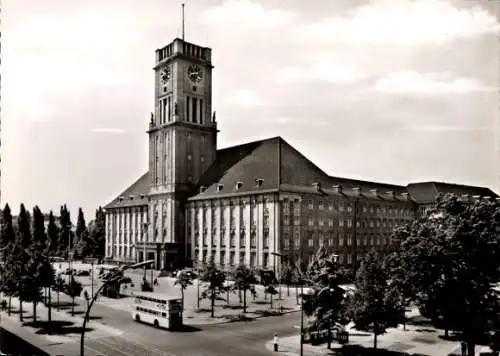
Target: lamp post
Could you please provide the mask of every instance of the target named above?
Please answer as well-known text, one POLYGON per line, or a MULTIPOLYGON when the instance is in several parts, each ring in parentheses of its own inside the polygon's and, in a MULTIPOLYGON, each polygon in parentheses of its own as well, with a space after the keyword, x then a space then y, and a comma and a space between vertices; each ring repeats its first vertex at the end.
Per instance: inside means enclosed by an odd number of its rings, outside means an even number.
POLYGON ((85 330, 87 322, 90 316, 90 311, 95 301, 106 285, 107 285, 111 282, 116 280, 116 278, 120 276, 123 271, 130 269, 140 268, 147 265, 154 263, 154 260, 148 260, 136 264, 130 265, 124 265, 119 268, 112 276, 104 281, 104 282, 93 296, 88 305, 83 321, 81 334, 80 347, 80 356, 84 356, 84 344, 85 330))

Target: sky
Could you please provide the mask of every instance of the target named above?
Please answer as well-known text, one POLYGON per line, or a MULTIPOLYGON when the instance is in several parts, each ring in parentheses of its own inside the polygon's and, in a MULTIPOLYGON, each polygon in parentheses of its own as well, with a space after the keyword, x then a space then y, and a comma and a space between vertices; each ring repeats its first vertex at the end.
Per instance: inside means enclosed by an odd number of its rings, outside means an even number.
MULTIPOLYGON (((498 36, 500 28, 497 1, 451 0, 338 0, 187 0, 185 7, 186 41, 213 48, 213 109, 217 111, 220 148, 279 135, 330 175, 400 184, 432 180, 486 186, 498 191, 500 167, 498 110, 499 48, 498 36)), ((181 33, 181 0, 2 0, 1 111, 2 159, 1 204, 9 203, 15 212, 22 201, 30 208, 37 203, 44 212, 67 203, 75 220, 77 207, 82 207, 90 220, 96 208, 109 202, 147 170, 147 127, 153 106, 155 49, 165 46, 181 33)))

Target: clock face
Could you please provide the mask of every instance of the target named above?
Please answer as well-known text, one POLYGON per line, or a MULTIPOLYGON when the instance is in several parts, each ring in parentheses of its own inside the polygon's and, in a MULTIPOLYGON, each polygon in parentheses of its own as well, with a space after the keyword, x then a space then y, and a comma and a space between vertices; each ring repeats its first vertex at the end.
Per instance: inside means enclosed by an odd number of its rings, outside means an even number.
POLYGON ((160 76, 163 83, 167 83, 169 80, 171 76, 170 66, 166 66, 161 72, 160 76))
POLYGON ((194 82, 192 83, 197 83, 201 81, 202 79, 202 72, 201 68, 197 65, 190 65, 187 71, 187 75, 190 81, 194 82))

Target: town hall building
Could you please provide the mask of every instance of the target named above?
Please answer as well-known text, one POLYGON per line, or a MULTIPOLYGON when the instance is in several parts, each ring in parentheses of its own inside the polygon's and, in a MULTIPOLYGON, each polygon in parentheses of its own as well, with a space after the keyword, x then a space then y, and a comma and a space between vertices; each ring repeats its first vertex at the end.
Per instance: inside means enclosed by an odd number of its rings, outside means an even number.
POLYGON ((289 261, 306 260, 321 246, 327 247, 339 255, 339 262, 347 266, 355 266, 370 249, 375 248, 383 252, 390 245, 390 235, 393 228, 417 218, 443 193, 453 193, 474 198, 498 197, 495 193, 486 188, 435 182, 412 183, 405 186, 349 179, 328 175, 280 137, 275 137, 217 150, 217 125, 215 113, 212 109, 212 74, 211 49, 193 44, 177 38, 165 47, 157 50, 154 70, 155 108, 149 123, 149 170, 105 207, 106 223, 106 260, 131 262, 153 259, 156 269, 174 269, 188 265, 212 261, 222 268, 243 264, 261 268, 274 268, 285 259, 289 261))

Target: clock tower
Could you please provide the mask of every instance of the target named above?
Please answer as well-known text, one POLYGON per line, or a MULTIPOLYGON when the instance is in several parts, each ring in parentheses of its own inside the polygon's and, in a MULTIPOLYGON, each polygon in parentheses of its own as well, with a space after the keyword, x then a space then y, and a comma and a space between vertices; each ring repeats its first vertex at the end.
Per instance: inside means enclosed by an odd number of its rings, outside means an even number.
POLYGON ((217 126, 212 111, 212 76, 211 49, 192 44, 178 38, 163 48, 157 50, 154 71, 154 93, 155 109, 151 116, 149 127, 149 176, 150 180, 149 201, 149 215, 147 227, 146 259, 155 258, 157 268, 175 268, 183 264, 184 258, 188 256, 188 248, 185 236, 185 203, 187 198, 194 193, 193 189, 200 177, 214 161, 216 157, 217 126))

